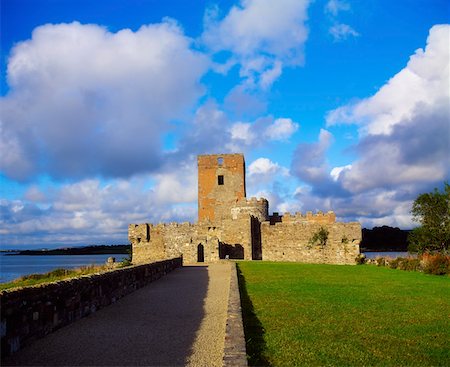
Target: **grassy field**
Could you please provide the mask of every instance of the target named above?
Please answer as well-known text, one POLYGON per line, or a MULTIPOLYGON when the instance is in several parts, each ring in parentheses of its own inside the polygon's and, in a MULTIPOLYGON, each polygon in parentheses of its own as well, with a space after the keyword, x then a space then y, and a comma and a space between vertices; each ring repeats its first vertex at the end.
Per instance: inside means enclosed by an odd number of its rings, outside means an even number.
POLYGON ((435 276, 371 266, 349 266, 317 265, 290 263, 238 262, 238 269, 246 339, 250 365, 292 366, 299 365, 335 365, 444 366, 450 366, 450 278, 446 276, 435 276))

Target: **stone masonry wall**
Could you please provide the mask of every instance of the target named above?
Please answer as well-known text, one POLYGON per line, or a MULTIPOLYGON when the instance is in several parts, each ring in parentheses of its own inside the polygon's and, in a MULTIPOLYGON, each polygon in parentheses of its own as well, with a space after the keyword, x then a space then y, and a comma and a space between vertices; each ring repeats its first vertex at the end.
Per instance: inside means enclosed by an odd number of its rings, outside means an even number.
POLYGON ((155 229, 153 225, 146 223, 142 224, 130 224, 128 228, 128 238, 132 245, 132 255, 133 263, 145 263, 168 258, 166 257, 165 246, 163 241, 162 228, 155 229))
POLYGON ((133 258, 133 263, 146 263, 152 261, 175 257, 182 256, 185 264, 195 263, 198 259, 198 247, 203 246, 204 262, 214 262, 219 260, 219 242, 217 237, 219 233, 216 227, 211 224, 170 223, 157 225, 147 224, 133 224, 129 226, 129 239, 132 244, 133 258), (139 240, 136 233, 142 232, 142 228, 149 228, 149 236, 144 240, 139 240))
POLYGON ((273 261, 295 261, 309 263, 350 264, 355 264, 355 258, 359 253, 359 244, 361 240, 361 227, 359 223, 315 223, 288 221, 284 221, 272 225, 268 222, 262 223, 261 227, 262 247, 262 259, 273 261), (310 241, 314 234, 318 232, 323 227, 329 231, 327 242, 323 248, 318 244, 311 245, 310 241))
POLYGON ((199 222, 206 221, 215 222, 230 216, 230 208, 239 200, 246 197, 245 186, 245 164, 243 154, 225 154, 223 155, 204 155, 198 156, 198 218, 199 222), (222 184, 218 182, 219 175, 223 179, 222 184))
POLYGON ((313 214, 310 210, 304 215, 298 212, 294 214, 291 214, 288 212, 281 216, 281 222, 298 222, 303 223, 307 222, 310 223, 327 224, 336 223, 336 216, 334 212, 330 211, 327 213, 323 213, 319 211, 317 214, 313 214))
POLYGON ((261 222, 268 220, 269 217, 268 212, 268 207, 269 205, 267 199, 261 198, 258 199, 254 197, 248 199, 244 198, 238 201, 235 206, 231 208, 231 217, 236 220, 239 216, 246 215, 250 215, 256 217, 261 222))
POLYGON ((175 258, 159 262, 123 268, 100 274, 95 274, 57 282, 29 287, 0 291, 1 313, 1 345, 2 357, 12 354, 35 339, 42 337, 58 329, 92 313, 116 301, 120 298, 146 285, 182 265, 182 258, 175 258))
POLYGON ((243 215, 234 219, 230 219, 222 221, 220 229, 218 233, 218 238, 224 248, 231 246, 235 254, 242 252, 242 256, 230 256, 230 258, 235 258, 248 260, 252 260, 252 253, 251 222, 251 217, 248 215, 243 215))

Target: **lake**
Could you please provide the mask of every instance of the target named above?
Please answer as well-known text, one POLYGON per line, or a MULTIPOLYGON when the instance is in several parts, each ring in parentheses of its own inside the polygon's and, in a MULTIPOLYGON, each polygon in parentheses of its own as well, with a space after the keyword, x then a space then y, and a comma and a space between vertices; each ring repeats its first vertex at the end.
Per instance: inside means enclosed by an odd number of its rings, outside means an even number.
POLYGON ((47 256, 43 255, 36 256, 22 255, 7 255, 4 253, 0 253, 0 283, 8 282, 21 276, 36 273, 45 273, 58 268, 75 268, 83 266, 95 264, 99 265, 105 263, 108 257, 115 257, 116 262, 120 262, 129 255, 125 254, 111 254, 89 255, 51 255, 47 256))
POLYGON ((370 259, 374 259, 377 257, 389 257, 393 258, 402 257, 415 257, 418 255, 416 254, 412 254, 408 252, 363 252, 366 256, 366 258, 370 259))

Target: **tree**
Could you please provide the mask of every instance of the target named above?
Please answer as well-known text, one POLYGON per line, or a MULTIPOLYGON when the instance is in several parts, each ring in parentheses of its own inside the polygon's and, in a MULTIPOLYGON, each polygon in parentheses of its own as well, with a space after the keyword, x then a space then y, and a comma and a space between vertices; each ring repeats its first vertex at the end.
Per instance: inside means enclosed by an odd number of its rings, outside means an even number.
POLYGON ((417 197, 413 204, 411 212, 413 216, 413 220, 422 224, 411 232, 409 238, 409 251, 422 253, 425 252, 444 252, 449 250, 450 238, 450 185, 445 182, 443 193, 435 188, 433 192, 421 194, 417 197))

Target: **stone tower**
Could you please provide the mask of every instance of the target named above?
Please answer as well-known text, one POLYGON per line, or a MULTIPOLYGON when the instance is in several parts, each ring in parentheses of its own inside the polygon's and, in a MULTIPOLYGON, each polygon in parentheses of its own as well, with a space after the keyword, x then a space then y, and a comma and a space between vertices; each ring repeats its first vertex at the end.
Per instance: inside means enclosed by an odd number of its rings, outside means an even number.
POLYGON ((245 178, 245 163, 243 154, 221 154, 219 155, 202 155, 198 156, 198 222, 204 221, 217 222, 231 218, 231 208, 235 206, 238 201, 245 199, 246 195, 245 178))

